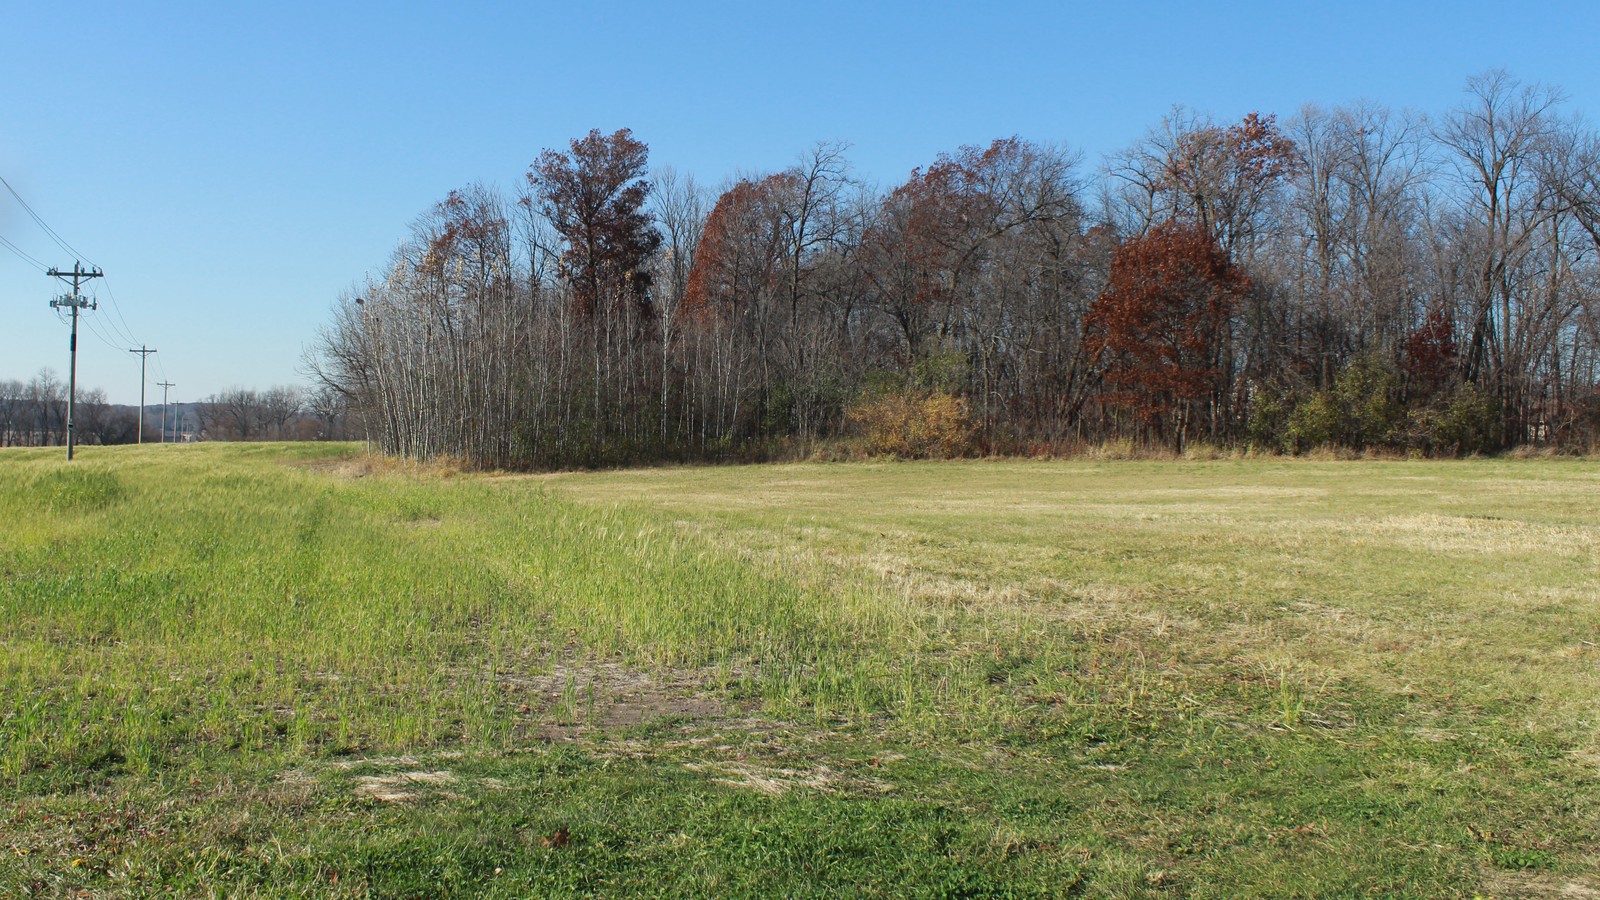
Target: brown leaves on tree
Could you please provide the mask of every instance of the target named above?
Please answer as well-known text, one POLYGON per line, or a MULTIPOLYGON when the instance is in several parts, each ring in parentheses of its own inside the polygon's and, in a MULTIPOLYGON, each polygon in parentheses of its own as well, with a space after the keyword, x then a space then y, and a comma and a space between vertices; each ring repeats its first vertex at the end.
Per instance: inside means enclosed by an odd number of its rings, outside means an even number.
POLYGON ((781 172, 758 181, 743 179, 721 195, 707 218, 686 285, 685 307, 703 316, 727 311, 739 304, 752 302, 780 279, 783 258, 784 226, 783 193, 793 187, 794 175, 781 172))
POLYGON ((1402 345, 1402 366, 1408 375, 1414 379, 1423 393, 1429 393, 1438 389, 1455 370, 1458 362, 1458 351, 1454 339, 1451 323, 1442 310, 1436 310, 1428 314, 1422 325, 1408 336, 1402 345))
POLYGON ((1123 243, 1113 254, 1108 288, 1092 305, 1088 320, 1091 348, 1100 359, 1108 404, 1131 412, 1140 425, 1180 446, 1197 402, 1210 397, 1219 384, 1223 366, 1222 357, 1230 316, 1250 283, 1207 232, 1191 224, 1170 222, 1123 243))
POLYGON ((867 242, 882 245, 878 249, 897 262, 903 289, 916 303, 942 299, 956 278, 967 241, 967 232, 984 217, 991 204, 975 177, 976 148, 967 147, 955 157, 944 155, 925 170, 914 170, 906 183, 895 189, 885 201, 886 223, 868 235, 867 242))
POLYGON ((608 136, 595 129, 584 138, 572 140, 569 154, 546 149, 526 175, 537 194, 542 211, 568 245, 560 260, 561 273, 572 287, 575 306, 585 316, 593 316, 599 307, 632 300, 648 313, 650 278, 648 260, 663 241, 644 208, 651 187, 644 178, 648 162, 648 147, 624 128, 608 136))
MULTIPOLYGON (((940 327, 948 332, 949 309, 972 301, 974 286, 1007 236, 1057 230, 1058 224, 1071 221, 1078 215, 1073 170, 1078 158, 1064 149, 1011 137, 994 141, 986 147, 965 146, 952 154, 941 154, 929 168, 914 170, 909 179, 880 202, 875 222, 864 232, 858 257, 862 273, 902 331, 911 357, 933 326, 931 320, 945 320, 940 327)), ((1049 244, 1059 233, 1043 240, 1049 244)))
POLYGON ((1070 154, 1012 137, 993 141, 988 147, 964 146, 953 154, 941 154, 930 167, 914 170, 907 182, 894 190, 883 202, 883 221, 865 235, 866 256, 876 259, 879 284, 920 303, 944 300, 956 284, 981 261, 979 251, 992 239, 1033 222, 1059 219, 1076 212, 1067 175, 1074 163, 1070 154))
POLYGON ((1209 232, 1228 253, 1238 252, 1248 246, 1275 191, 1301 167, 1300 148, 1279 129, 1275 115, 1252 112, 1235 124, 1225 127, 1176 113, 1163 123, 1163 128, 1130 152, 1117 168, 1119 175, 1149 193, 1147 200, 1167 217, 1190 222, 1209 232))
POLYGON ((509 225, 494 197, 481 187, 465 193, 453 189, 445 200, 435 206, 432 216, 434 229, 419 268, 432 277, 448 280, 462 278, 462 268, 470 269, 480 283, 486 283, 493 275, 505 273, 492 272, 507 253, 509 225))

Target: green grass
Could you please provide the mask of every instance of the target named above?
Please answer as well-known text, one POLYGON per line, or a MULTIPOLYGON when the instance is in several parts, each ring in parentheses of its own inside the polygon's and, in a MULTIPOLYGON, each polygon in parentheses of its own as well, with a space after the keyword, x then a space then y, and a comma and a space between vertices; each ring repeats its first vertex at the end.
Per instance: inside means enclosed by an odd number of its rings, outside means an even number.
POLYGON ((0 451, 0 895, 329 896, 1584 896, 1600 889, 1600 468, 1577 461, 1100 463, 988 462, 675 468, 533 477, 463 476, 371 465, 345 445, 86 448, 70 467, 53 451, 0 451))

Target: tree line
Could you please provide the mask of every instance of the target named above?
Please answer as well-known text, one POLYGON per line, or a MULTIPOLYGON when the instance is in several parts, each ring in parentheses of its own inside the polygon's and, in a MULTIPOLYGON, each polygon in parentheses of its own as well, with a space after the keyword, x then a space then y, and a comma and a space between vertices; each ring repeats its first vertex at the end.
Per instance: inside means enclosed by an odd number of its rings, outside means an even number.
POLYGON ((854 178, 842 144, 818 143, 784 171, 736 179, 715 192, 670 169, 648 172, 648 147, 627 130, 592 133, 539 156, 511 195, 479 184, 453 192, 418 219, 384 267, 341 297, 308 360, 313 374, 382 450, 416 459, 448 454, 492 466, 560 466, 794 455, 832 446, 903 455, 1058 452, 1111 439, 1182 448, 1194 441, 1293 452, 1324 445, 1460 454, 1529 444, 1591 446, 1600 438, 1600 138, 1567 109, 1561 92, 1493 72, 1469 79, 1462 104, 1437 117, 1365 103, 1222 123, 1182 109, 1094 168, 1068 148, 1011 137, 944 153, 887 191, 854 178))
MULTIPOLYGON (((169 419, 159 409, 145 411, 145 441, 161 441, 163 429, 169 441, 215 440, 236 441, 265 440, 342 440, 354 436, 341 395, 334 391, 307 392, 295 386, 278 386, 263 390, 232 387, 194 403, 172 405, 169 419)), ((45 368, 28 381, 0 380, 0 446, 61 446, 66 444, 68 385, 51 369, 45 368)), ((138 408, 109 404, 103 389, 80 390, 75 407, 76 442, 88 445, 134 444, 139 434, 138 408)))
MULTIPOLYGON (((58 446, 65 445, 68 401, 67 396, 68 385, 51 368, 44 368, 28 381, 0 380, 0 446, 58 446)), ((92 389, 80 393, 74 406, 78 442, 88 444, 108 444, 131 443, 136 439, 138 425, 136 410, 108 404, 104 390, 92 389)))
POLYGON ((190 406, 189 413, 194 439, 232 441, 330 440, 343 440, 360 434, 351 431, 342 398, 338 393, 324 390, 308 392, 294 385, 279 385, 264 390, 236 387, 215 393, 190 406))

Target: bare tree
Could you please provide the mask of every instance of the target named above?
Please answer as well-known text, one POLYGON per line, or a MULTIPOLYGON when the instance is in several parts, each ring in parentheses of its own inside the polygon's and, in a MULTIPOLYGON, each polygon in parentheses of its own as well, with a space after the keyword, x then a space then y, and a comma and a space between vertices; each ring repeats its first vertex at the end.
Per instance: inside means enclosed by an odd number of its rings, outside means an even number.
POLYGON ((1458 233, 1477 277, 1465 309, 1470 327, 1463 363, 1466 379, 1490 383, 1507 413, 1508 440, 1515 440, 1526 425, 1528 385, 1519 377, 1539 348, 1544 310, 1528 303, 1525 278, 1550 224, 1561 208, 1556 187, 1546 180, 1558 125, 1555 110, 1564 98, 1558 90, 1519 82, 1504 71, 1495 70, 1468 79, 1468 100, 1442 122, 1436 133, 1462 189, 1456 196, 1463 226, 1458 233))

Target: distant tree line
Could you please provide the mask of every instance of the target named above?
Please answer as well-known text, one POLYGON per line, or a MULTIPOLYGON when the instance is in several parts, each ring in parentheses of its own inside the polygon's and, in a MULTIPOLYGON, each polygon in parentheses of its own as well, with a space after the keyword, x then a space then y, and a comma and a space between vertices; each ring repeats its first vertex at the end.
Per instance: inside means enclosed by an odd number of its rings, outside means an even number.
POLYGON ((196 439, 231 441, 341 440, 351 437, 346 410, 342 398, 337 392, 323 391, 307 392, 296 386, 277 386, 264 390, 236 387, 209 396, 192 406, 192 413, 196 439))
MULTIPOLYGON (((60 446, 66 443, 67 409, 67 383, 48 367, 28 381, 0 380, 0 446, 60 446)), ((110 444, 131 443, 136 439, 138 426, 136 410, 125 407, 116 407, 106 402, 105 391, 94 389, 80 392, 76 401, 75 414, 78 444, 110 444)))
POLYGON ((786 455, 839 445, 903 455, 1040 452, 1114 439, 1179 448, 1195 441, 1293 452, 1324 445, 1455 454, 1534 444, 1592 447, 1600 434, 1600 137, 1565 109, 1560 92, 1492 72, 1469 80, 1463 103, 1437 119, 1369 104, 1305 108, 1287 121, 1256 113, 1228 125, 1180 109, 1092 171, 1070 150, 1012 137, 942 155, 887 192, 854 179, 841 144, 819 144, 784 171, 738 179, 713 193, 668 168, 647 179, 648 149, 628 131, 590 134, 538 157, 513 197, 479 185, 456 191, 417 220, 386 266, 341 298, 309 361, 321 385, 347 407, 354 425, 387 452, 418 458, 449 454, 495 466, 559 466, 786 455))
MULTIPOLYGON (((169 441, 210 440, 344 440, 361 434, 352 430, 343 397, 337 392, 323 390, 308 392, 294 386, 279 386, 264 390, 234 388, 214 394, 195 404, 174 404, 170 421, 164 420, 159 410, 145 413, 145 441, 159 441, 164 427, 169 441)), ((0 446, 58 446, 66 443, 67 408, 67 383, 47 367, 28 381, 0 380, 0 446)), ((134 443, 138 436, 138 409, 107 403, 103 389, 80 390, 76 402, 77 443, 89 445, 134 443)))

